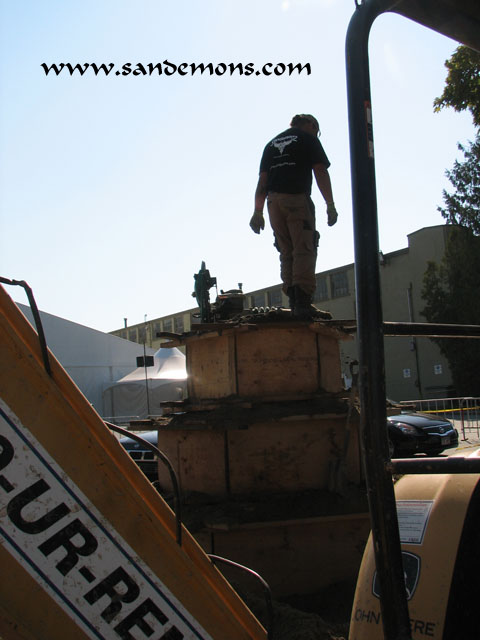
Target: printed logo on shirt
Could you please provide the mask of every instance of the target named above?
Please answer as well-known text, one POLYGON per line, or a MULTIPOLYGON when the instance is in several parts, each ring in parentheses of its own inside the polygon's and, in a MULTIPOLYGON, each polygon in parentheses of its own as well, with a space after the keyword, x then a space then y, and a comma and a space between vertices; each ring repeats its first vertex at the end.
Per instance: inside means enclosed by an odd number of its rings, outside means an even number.
POLYGON ((284 149, 289 145, 298 140, 298 136, 294 135, 290 135, 279 138, 274 139, 271 144, 277 149, 279 150, 280 154, 283 154, 284 149))

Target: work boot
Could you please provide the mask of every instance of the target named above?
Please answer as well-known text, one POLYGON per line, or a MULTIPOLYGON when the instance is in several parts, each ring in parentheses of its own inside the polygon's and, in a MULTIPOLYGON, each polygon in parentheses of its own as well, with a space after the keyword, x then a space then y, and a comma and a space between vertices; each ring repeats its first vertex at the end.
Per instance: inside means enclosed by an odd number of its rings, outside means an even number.
POLYGON ((330 312, 320 310, 312 304, 312 295, 308 294, 299 286, 295 284, 294 289, 295 301, 294 310, 292 315, 298 320, 310 320, 314 318, 323 319, 331 319, 332 317, 330 312))
POLYGON ((294 287, 294 293, 295 303, 293 313, 294 317, 299 320, 307 320, 312 319, 313 315, 312 310, 312 297, 309 293, 308 295, 300 286, 296 285, 294 287))

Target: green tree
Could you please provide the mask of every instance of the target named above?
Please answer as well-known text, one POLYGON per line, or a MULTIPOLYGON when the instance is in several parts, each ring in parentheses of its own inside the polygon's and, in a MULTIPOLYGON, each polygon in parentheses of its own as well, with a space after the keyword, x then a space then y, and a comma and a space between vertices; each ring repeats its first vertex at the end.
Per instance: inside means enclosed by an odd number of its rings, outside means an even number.
MULTIPOLYGON (((430 262, 424 275, 422 295, 426 305, 422 313, 429 323, 480 324, 480 238, 464 227, 452 225, 449 229, 444 256, 440 264, 430 262)), ((447 338, 434 340, 449 363, 456 394, 460 396, 480 396, 480 339, 447 338)))
MULTIPOLYGON (((447 106, 459 111, 470 110, 477 131, 476 140, 467 148, 458 143, 458 148, 464 155, 464 162, 455 161, 452 171, 445 171, 454 189, 452 193, 443 190, 444 207, 437 207, 449 226, 444 256, 440 264, 430 262, 424 276, 422 295, 426 305, 422 313, 429 323, 480 324, 480 102, 480 53, 460 45, 445 65, 448 70, 444 91, 433 103, 436 113, 447 106)), ((480 339, 434 339, 443 354, 448 360, 456 393, 460 396, 480 396, 480 339)))
MULTIPOLYGON (((477 131, 476 140, 467 148, 458 143, 458 148, 464 155, 464 162, 455 161, 453 169, 445 173, 456 190, 452 193, 443 190, 444 207, 437 207, 449 224, 458 224, 469 227, 476 235, 480 235, 480 131, 477 131)), ((445 63, 448 72, 443 93, 434 100, 434 111, 438 111, 449 106, 459 112, 466 110, 470 111, 475 127, 480 130, 480 53, 464 46, 459 46, 452 55, 445 63)))
POLYGON ((470 149, 465 149, 459 142, 458 147, 463 153, 465 158, 464 162, 455 161, 452 171, 446 171, 446 175, 455 189, 452 194, 443 189, 443 199, 446 207, 437 207, 448 224, 453 224, 465 226, 471 229, 475 235, 480 235, 480 133, 478 133, 475 142, 470 144, 470 149))
POLYGON ((480 127, 480 52, 475 51, 465 46, 459 46, 452 55, 450 59, 444 63, 448 71, 444 90, 441 96, 434 100, 434 110, 437 112, 446 107, 451 107, 458 111, 469 110, 472 115, 474 124, 477 128, 480 127))

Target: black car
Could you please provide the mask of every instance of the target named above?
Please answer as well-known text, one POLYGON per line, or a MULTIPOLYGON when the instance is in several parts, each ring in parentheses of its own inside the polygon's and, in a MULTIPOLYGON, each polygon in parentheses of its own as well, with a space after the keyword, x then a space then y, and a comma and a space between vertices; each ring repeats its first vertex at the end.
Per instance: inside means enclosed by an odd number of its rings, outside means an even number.
POLYGON ((417 453, 424 453, 430 456, 437 456, 446 449, 458 447, 458 432, 448 420, 413 411, 390 416, 387 419, 390 454, 391 458, 407 457, 417 453))
MULTIPOLYGON (((157 458, 152 450, 151 450, 144 445, 133 439, 128 437, 122 437, 119 441, 149 480, 152 482, 158 481, 158 467, 157 458)), ((137 434, 143 439, 157 447, 158 437, 158 433, 155 429, 154 431, 144 432, 137 434)))

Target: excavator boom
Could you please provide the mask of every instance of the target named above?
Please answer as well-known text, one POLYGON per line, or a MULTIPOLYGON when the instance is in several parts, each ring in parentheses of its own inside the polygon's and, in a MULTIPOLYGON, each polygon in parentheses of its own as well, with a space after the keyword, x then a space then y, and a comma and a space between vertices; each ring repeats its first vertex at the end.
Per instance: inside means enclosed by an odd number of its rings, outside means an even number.
POLYGON ((228 639, 267 638, 264 629, 189 533, 184 529, 181 544, 177 544, 175 515, 137 467, 50 352, 50 374, 45 368, 38 336, 5 291, 0 287, 0 516, 0 637, 53 640, 150 638, 223 640, 228 639))

